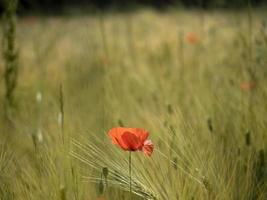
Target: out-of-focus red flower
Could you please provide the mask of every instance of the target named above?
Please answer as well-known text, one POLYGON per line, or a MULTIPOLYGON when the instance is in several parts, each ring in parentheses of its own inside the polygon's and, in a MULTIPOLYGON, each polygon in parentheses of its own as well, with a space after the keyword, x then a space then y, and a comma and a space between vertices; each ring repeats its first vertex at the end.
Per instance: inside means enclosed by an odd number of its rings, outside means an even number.
POLYGON ((199 38, 198 35, 192 32, 189 32, 186 36, 186 40, 188 43, 195 44, 199 42, 199 38))
POLYGON ((35 24, 38 20, 39 19, 35 16, 29 16, 22 18, 22 22, 29 25, 35 24))
POLYGON ((101 64, 106 65, 110 62, 109 61, 107 57, 103 57, 101 60, 101 64))
POLYGON ((144 129, 138 128, 133 128, 115 127, 117 128, 112 128, 108 133, 109 136, 112 140, 112 142, 121 148, 126 151, 143 151, 146 155, 151 156, 153 152, 154 145, 153 145, 152 141, 147 139, 149 135, 148 131, 144 129))
POLYGON ((240 88, 243 90, 248 90, 252 89, 257 85, 253 82, 244 82, 240 84, 240 88))

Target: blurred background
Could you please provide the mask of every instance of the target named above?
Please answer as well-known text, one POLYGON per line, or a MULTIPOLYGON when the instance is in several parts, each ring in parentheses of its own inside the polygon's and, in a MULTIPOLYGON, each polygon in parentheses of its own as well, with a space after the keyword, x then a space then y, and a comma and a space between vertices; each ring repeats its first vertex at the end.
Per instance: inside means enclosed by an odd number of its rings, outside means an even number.
POLYGON ((74 0, 2 0, 0 10, 1 14, 0 73, 0 199, 7 200, 85 200, 148 200, 266 200, 267 194, 267 120, 266 116, 267 110, 267 0, 74 0), (112 144, 106 133, 111 129, 118 126, 147 128, 155 148, 152 157, 146 157, 140 152, 134 152, 132 156, 132 195, 129 189, 128 153, 112 144))

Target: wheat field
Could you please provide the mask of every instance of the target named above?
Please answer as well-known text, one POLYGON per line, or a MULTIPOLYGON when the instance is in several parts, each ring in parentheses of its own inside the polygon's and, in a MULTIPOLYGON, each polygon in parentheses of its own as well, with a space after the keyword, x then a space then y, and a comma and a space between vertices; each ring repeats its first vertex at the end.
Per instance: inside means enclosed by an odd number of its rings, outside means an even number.
POLYGON ((6 121, 4 113, 4 61, 0 58, 0 135, 0 199, 7 200, 15 199, 22 200, 121 200, 125 199, 190 200, 267 200, 267 165, 266 161, 267 141, 267 87, 267 15, 264 9, 242 10, 198 10, 170 9, 161 11, 145 8, 129 12, 110 12, 95 14, 74 14, 54 16, 25 16, 17 18, 17 35, 16 44, 19 50, 19 70, 18 83, 15 93, 16 107, 12 112, 12 118, 6 121), (147 129, 154 144, 154 151, 151 157, 144 156, 141 152, 133 152, 132 157, 132 196, 129 192, 128 153, 113 145, 107 135, 109 129, 116 126, 139 127, 147 129))

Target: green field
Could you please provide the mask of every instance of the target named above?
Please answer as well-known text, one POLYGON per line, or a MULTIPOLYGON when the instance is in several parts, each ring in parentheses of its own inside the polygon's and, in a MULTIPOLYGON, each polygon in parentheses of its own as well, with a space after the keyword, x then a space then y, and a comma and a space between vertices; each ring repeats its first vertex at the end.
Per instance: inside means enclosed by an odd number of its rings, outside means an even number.
POLYGON ((7 200, 55 200, 121 200, 125 199, 194 200, 267 200, 267 116, 267 12, 263 9, 245 10, 213 10, 209 11, 170 9, 162 12, 150 9, 141 9, 131 12, 110 12, 92 15, 34 16, 17 17, 17 44, 19 51, 19 68, 18 83, 15 93, 16 107, 12 111, 12 116, 7 120, 4 113, 4 62, 1 55, 0 62, 0 199, 7 200), (128 152, 123 151, 112 144, 107 134, 109 129, 116 126, 139 127, 147 129, 155 146, 153 155, 148 157, 139 152, 132 153, 132 198, 129 193, 128 152), (103 167, 108 167, 108 177, 102 175, 103 167))

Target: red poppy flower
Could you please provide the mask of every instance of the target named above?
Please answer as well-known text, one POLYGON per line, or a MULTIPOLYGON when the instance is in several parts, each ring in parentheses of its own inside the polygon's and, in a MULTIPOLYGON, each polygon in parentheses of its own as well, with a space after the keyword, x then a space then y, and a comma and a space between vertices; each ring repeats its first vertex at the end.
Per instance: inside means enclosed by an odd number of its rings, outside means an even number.
POLYGON ((255 87, 257 85, 253 82, 244 82, 240 84, 240 88, 243 90, 249 90, 255 87))
POLYGON ((115 127, 117 128, 112 128, 108 133, 109 137, 112 139, 112 142, 120 147, 124 150, 129 151, 143 151, 146 155, 151 156, 153 149, 154 145, 153 145, 152 141, 147 139, 149 135, 148 131, 144 129, 138 128, 133 128, 115 127))
POLYGON ((188 43, 195 44, 199 42, 199 37, 197 36, 198 35, 192 32, 190 32, 186 35, 186 39, 188 43))

